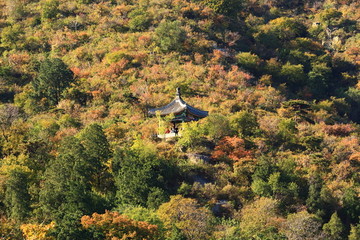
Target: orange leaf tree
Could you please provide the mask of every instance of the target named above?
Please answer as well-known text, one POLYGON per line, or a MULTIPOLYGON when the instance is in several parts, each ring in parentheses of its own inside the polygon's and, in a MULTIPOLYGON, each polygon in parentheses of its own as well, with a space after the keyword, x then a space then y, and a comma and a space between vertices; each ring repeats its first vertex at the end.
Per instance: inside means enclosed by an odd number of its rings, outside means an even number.
POLYGON ((213 158, 221 160, 225 159, 229 159, 235 161, 235 162, 240 161, 240 160, 245 158, 249 158, 251 155, 250 151, 246 151, 245 148, 245 144, 243 139, 236 137, 231 137, 227 136, 220 140, 218 144, 215 148, 215 150, 212 155, 213 158))
POLYGON ((138 240, 155 239, 159 239, 158 226, 150 224, 146 222, 142 221, 137 221, 130 219, 126 216, 122 215, 117 212, 106 211, 104 214, 93 213, 92 216, 83 216, 81 219, 81 223, 84 228, 89 230, 93 234, 94 238, 99 239, 107 239, 111 240, 130 239, 138 240))

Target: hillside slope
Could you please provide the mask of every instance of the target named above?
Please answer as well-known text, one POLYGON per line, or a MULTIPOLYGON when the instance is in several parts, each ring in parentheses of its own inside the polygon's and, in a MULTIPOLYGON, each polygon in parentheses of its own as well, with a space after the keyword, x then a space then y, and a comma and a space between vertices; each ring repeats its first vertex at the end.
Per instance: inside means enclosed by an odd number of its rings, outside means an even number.
POLYGON ((360 192, 359 183, 360 146, 359 141, 360 106, 359 58, 360 35, 359 30, 360 4, 356 0, 296 1, 270 0, 138 0, 0 0, 0 239, 107 239, 128 237, 136 239, 359 239, 360 192), (169 104, 179 86, 183 98, 194 107, 208 111, 210 116, 199 121, 183 124, 181 137, 167 142, 157 139, 155 135, 169 128, 168 120, 147 116, 148 109, 169 104))

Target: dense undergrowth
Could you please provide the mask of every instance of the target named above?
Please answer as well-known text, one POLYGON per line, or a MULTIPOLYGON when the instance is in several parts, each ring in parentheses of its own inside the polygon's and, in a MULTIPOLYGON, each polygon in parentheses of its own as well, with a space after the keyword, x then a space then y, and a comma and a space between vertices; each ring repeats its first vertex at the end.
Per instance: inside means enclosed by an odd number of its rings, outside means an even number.
POLYGON ((360 195, 359 181, 360 149, 359 143, 360 99, 359 65, 360 41, 359 25, 360 9, 358 1, 346 0, 192 0, 0 0, 0 231, 0 239, 227 239, 360 239, 360 195), (182 137, 163 142, 153 135, 166 128, 167 121, 147 116, 147 109, 167 104, 174 97, 177 86, 181 88, 185 100, 195 107, 209 111, 209 116, 201 121, 183 124, 182 137))

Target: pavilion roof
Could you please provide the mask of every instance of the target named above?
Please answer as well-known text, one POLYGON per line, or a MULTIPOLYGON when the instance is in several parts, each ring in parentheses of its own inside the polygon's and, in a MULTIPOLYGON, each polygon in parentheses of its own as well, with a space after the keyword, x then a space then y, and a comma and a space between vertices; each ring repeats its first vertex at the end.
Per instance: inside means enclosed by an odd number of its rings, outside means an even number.
POLYGON ((181 97, 180 91, 178 87, 175 99, 165 106, 158 108, 150 109, 147 113, 154 115, 159 111, 161 116, 163 116, 171 114, 176 114, 181 113, 186 111, 186 112, 199 118, 203 118, 207 116, 208 116, 208 111, 204 111, 196 108, 190 105, 184 101, 181 97))

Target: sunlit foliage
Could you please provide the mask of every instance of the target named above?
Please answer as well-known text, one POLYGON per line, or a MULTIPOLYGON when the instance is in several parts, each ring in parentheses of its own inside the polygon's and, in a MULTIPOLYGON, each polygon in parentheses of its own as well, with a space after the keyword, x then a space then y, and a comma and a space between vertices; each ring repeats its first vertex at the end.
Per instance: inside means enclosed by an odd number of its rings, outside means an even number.
POLYGON ((269 0, 101 0, 0 0, 0 239, 164 239, 168 240, 251 239, 359 239, 360 193, 360 149, 359 145, 360 99, 359 68, 360 64, 359 1, 347 0, 305 1, 269 0), (175 138, 159 139, 156 134, 168 132, 173 126, 171 119, 179 113, 157 118, 149 115, 148 109, 163 106, 170 102, 179 86, 183 100, 193 107, 207 111, 209 116, 198 121, 176 123, 180 133, 175 138))

